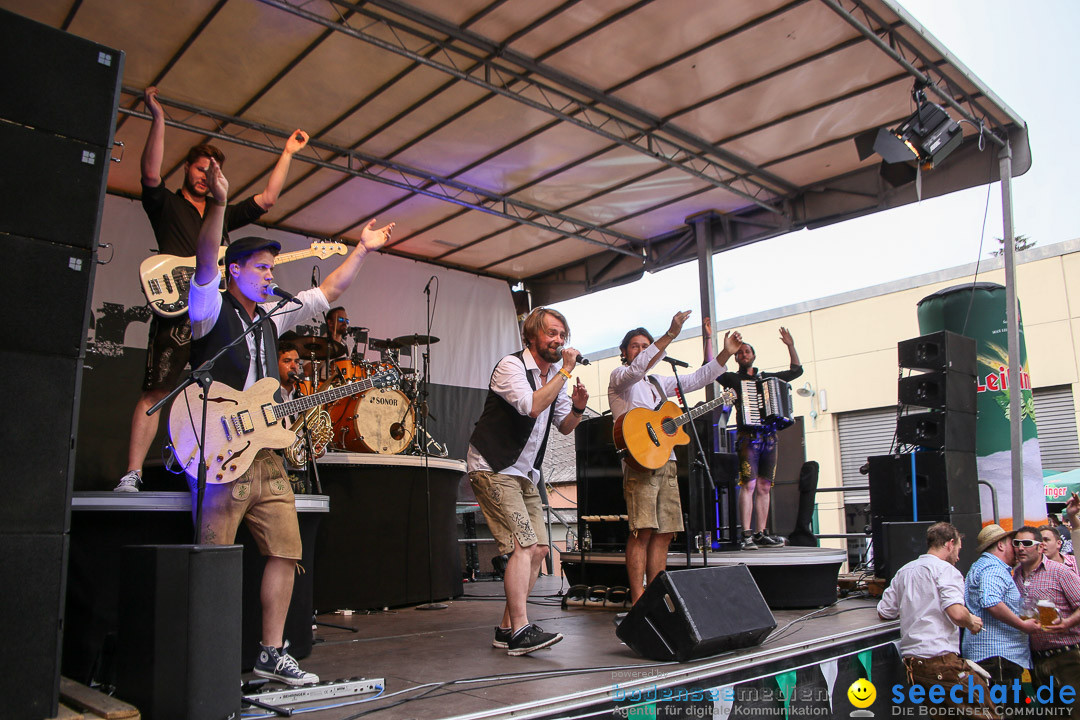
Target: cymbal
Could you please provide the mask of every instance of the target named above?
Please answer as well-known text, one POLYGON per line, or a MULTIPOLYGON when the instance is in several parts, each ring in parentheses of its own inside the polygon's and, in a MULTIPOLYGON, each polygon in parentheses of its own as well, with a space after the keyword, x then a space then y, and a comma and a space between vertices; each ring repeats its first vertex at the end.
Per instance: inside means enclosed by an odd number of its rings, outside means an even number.
POLYGON ((394 342, 399 343, 402 347, 416 345, 421 345, 434 344, 440 341, 438 337, 416 334, 402 336, 394 338, 394 342))
POLYGON ((400 373, 404 375, 415 374, 416 370, 413 368, 404 367, 399 369, 400 373))
POLYGON ((376 339, 370 339, 368 347, 373 350, 398 350, 406 346, 394 340, 386 339, 382 340, 376 339))
POLYGON ((290 340, 298 349, 301 359, 331 360, 343 356, 347 351, 343 344, 322 336, 296 336, 290 340))

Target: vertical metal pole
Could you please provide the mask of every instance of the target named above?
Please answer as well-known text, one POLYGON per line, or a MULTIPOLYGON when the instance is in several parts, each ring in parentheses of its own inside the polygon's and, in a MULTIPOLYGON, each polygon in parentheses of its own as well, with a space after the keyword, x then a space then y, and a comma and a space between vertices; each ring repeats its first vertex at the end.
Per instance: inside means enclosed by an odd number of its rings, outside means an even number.
POLYGON ((1001 186, 1004 239, 1004 252, 1007 334, 1009 366, 1008 371, 1012 492, 1012 511, 1013 529, 1025 523, 1021 403, 1022 399, 1019 331, 1019 317, 1016 291, 1015 252, 1011 189, 1011 146, 1008 142, 999 153, 999 174, 1001 186))
MULTIPOLYGON (((700 306, 700 316, 703 322, 706 315, 713 320, 714 337, 710 342, 712 347, 707 347, 703 333, 703 350, 709 357, 715 357, 717 346, 715 335, 717 329, 715 323, 714 306, 713 259, 715 247, 713 228, 714 222, 720 218, 715 212, 709 211, 686 218, 694 229, 697 252, 700 306)), ((706 400, 712 400, 715 396, 715 386, 711 382, 706 388, 706 400)))

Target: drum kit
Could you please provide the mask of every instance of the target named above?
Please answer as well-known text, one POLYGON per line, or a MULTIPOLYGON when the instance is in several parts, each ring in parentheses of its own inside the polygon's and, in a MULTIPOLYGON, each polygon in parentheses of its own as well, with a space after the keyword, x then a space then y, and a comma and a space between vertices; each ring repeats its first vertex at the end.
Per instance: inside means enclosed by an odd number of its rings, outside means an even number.
POLYGON ((334 427, 328 450, 364 453, 393 454, 411 453, 447 456, 446 448, 429 436, 424 428, 427 415, 426 390, 427 376, 415 367, 420 347, 438 343, 439 337, 414 334, 384 340, 368 339, 365 331, 357 328, 348 332, 345 339, 352 338, 354 347, 350 353, 345 343, 318 336, 282 336, 281 340, 290 342, 297 348, 302 361, 310 364, 308 377, 322 380, 305 379, 298 383, 297 394, 304 395, 363 380, 391 370, 396 371, 400 379, 397 388, 371 389, 324 406, 334 427), (414 367, 401 367, 401 351, 409 347, 414 367), (377 361, 368 361, 369 350, 379 353, 377 361), (427 441, 420 443, 418 433, 427 441))

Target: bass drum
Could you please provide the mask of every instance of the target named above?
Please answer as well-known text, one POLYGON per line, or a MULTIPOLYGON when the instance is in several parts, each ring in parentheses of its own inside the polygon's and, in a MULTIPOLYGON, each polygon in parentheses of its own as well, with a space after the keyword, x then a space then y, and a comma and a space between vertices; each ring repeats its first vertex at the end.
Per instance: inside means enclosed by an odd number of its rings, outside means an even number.
POLYGON ((334 429, 334 445, 353 452, 388 454, 398 454, 409 448, 415 437, 415 410, 407 396, 399 390, 372 389, 354 396, 343 399, 329 407, 329 411, 334 429))

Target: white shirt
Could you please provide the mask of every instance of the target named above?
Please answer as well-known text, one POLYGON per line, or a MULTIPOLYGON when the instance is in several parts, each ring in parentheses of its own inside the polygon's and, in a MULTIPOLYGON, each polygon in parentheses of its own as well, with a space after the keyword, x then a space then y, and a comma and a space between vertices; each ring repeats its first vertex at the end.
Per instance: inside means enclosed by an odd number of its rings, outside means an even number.
MULTIPOLYGON (((641 407, 654 408, 660 401, 676 394, 677 386, 675 377, 654 375, 665 394, 664 398, 659 397, 656 388, 646 375, 650 363, 655 356, 664 354, 655 344, 651 344, 639 353, 630 364, 617 367, 612 371, 609 379, 608 396, 609 406, 615 421, 629 410, 641 407)), ((717 379, 724 369, 715 359, 703 365, 693 372, 681 378, 683 390, 688 393, 701 389, 717 379)), ((676 457, 672 451, 671 458, 676 457)))
MULTIPOLYGON (((558 427, 571 412, 572 401, 564 390, 559 393, 554 402, 539 414, 527 442, 514 464, 506 468, 492 469, 479 451, 470 443, 467 455, 467 471, 485 471, 528 478, 534 484, 538 484, 539 476, 533 466, 544 438, 547 423, 552 422, 558 427)), ((496 366, 490 382, 490 389, 516 409, 522 416, 531 414, 534 389, 529 384, 525 371, 531 374, 537 390, 552 379, 559 370, 555 365, 550 366, 546 376, 542 376, 530 350, 525 350, 522 356, 524 363, 513 355, 506 356, 496 366)))
MULTIPOLYGON (((219 317, 223 304, 219 278, 215 276, 207 285, 199 286, 192 276, 189 293, 189 317, 192 327, 192 340, 201 338, 211 331, 219 317)), ((296 297, 304 303, 302 307, 289 302, 271 319, 277 330, 278 335, 294 327, 304 320, 325 313, 330 305, 321 289, 313 288, 296 293, 296 297)), ((278 358, 264 358, 261 349, 256 349, 254 333, 250 333, 245 337, 251 358, 261 357, 263 365, 263 376, 268 375, 268 362, 276 363, 278 358)), ((244 390, 253 385, 257 377, 255 363, 251 362, 249 368, 244 390)), ((276 302, 259 304, 267 313, 273 308, 276 302)), ((245 328, 250 324, 249 318, 244 317, 244 313, 238 313, 245 328)))
POLYGON ((951 564, 931 554, 925 554, 901 567, 877 606, 878 613, 883 617, 893 619, 899 617, 901 626, 901 656, 906 657, 934 657, 949 653, 960 653, 959 628, 946 616, 945 609, 956 604, 964 605, 964 581, 960 572, 951 564))

